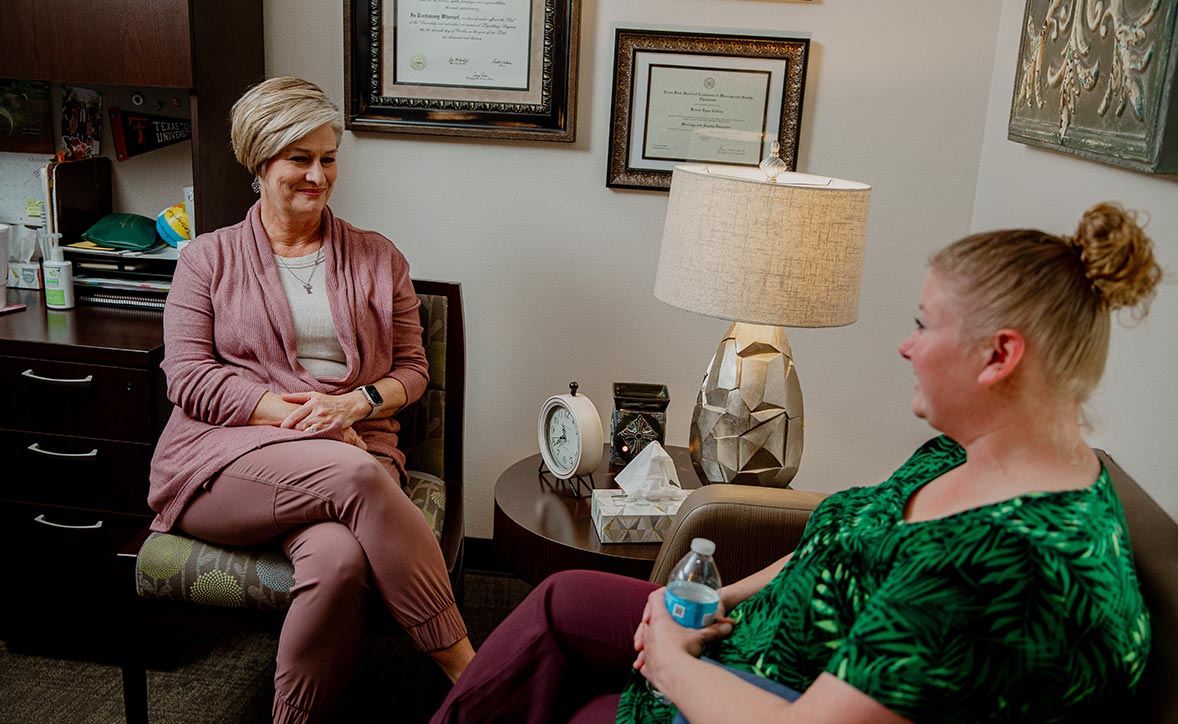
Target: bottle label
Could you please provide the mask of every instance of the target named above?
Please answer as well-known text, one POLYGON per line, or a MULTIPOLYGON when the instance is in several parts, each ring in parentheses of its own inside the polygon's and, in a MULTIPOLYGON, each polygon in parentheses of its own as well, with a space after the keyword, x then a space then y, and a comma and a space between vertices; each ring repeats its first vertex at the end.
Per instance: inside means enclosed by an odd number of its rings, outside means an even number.
POLYGON ((51 306, 65 306, 65 291, 62 289, 45 289, 46 303, 51 306))
POLYGON ((681 625, 691 628, 700 628, 708 626, 714 621, 719 601, 719 593, 714 589, 700 583, 680 582, 669 584, 664 593, 665 604, 672 617, 681 625))

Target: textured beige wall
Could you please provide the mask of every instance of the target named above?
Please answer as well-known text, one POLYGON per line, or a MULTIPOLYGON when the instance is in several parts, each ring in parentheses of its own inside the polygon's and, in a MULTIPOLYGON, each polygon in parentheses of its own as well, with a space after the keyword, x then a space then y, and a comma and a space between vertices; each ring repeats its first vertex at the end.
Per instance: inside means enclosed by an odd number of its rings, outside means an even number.
POLYGON ((1109 363, 1102 384, 1086 411, 1093 428, 1088 440, 1105 449, 1174 517, 1178 517, 1178 376, 1175 371, 1178 354, 1178 294, 1173 274, 1178 253, 1178 177, 1151 176, 1015 143, 1006 138, 1024 6, 1023 0, 1004 0, 1002 9, 972 228, 1031 227, 1070 234, 1085 208, 1101 200, 1112 200, 1146 212, 1160 262, 1171 274, 1161 288, 1148 318, 1139 325, 1115 326, 1109 363))
MULTIPOLYGON (((918 0, 896 3, 826 0, 803 4, 761 0, 584 0, 577 143, 565 145, 346 133, 341 145, 341 173, 331 207, 350 222, 386 233, 407 254, 415 276, 462 281, 468 315, 469 357, 466 455, 468 536, 491 537, 495 478, 509 464, 536 451, 535 418, 542 401, 576 379, 606 416, 614 380, 663 382, 671 388, 669 443, 685 445, 695 389, 727 323, 667 307, 653 298, 652 289, 667 195, 661 193, 611 190, 605 187, 612 85, 613 27, 645 25, 809 31, 813 41, 804 105, 799 170, 859 180, 874 185, 860 322, 847 328, 790 332, 807 407, 806 451, 796 487, 828 490, 881 480, 931 433, 909 414, 912 374, 894 350, 910 329, 928 251, 969 231, 1001 0, 968 3, 918 0)), ((320 84, 337 100, 343 97, 343 28, 340 2, 266 1, 266 73, 300 75, 320 84)))

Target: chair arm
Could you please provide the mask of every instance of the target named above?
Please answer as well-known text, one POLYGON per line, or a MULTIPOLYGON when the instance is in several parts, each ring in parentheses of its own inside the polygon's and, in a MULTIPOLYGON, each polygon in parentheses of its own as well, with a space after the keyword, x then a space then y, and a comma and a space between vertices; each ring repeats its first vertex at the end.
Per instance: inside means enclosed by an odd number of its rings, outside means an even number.
POLYGON ((728 484, 711 484, 693 491, 683 503, 665 536, 650 578, 651 583, 665 583, 673 567, 689 549, 693 537, 706 537, 717 544, 716 560, 723 582, 734 582, 764 568, 795 548, 812 510, 825 498, 826 494, 788 489, 728 484))

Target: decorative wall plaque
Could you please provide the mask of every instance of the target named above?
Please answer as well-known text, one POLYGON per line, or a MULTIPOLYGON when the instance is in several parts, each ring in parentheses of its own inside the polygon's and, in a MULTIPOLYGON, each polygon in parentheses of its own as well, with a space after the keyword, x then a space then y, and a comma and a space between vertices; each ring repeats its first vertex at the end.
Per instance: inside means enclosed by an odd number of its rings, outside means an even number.
POLYGON ((1178 91, 1175 86, 1178 45, 1175 33, 1178 0, 1027 0, 1008 134, 1009 139, 1145 172, 1178 173, 1178 91))

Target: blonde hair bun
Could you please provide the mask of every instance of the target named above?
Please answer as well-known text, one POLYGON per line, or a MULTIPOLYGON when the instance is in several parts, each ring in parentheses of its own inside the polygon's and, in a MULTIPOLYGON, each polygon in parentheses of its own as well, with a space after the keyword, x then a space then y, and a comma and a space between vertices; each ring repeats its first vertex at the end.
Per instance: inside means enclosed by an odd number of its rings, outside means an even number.
POLYGON ((1087 276, 1095 293, 1104 300, 1109 309, 1138 307, 1138 316, 1145 316, 1163 272, 1154 259, 1152 242, 1138 223, 1136 214, 1114 203, 1102 202, 1088 209, 1084 214, 1073 237, 1069 241, 1078 251, 1087 276))

